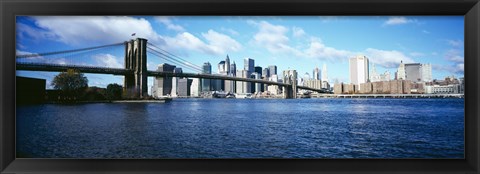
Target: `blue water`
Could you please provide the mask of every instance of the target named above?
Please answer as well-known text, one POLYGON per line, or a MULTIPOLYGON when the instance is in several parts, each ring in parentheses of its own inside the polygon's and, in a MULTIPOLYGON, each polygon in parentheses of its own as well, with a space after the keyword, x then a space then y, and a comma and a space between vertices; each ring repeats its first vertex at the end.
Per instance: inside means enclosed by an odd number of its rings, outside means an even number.
POLYGON ((31 158, 464 158, 464 99, 282 99, 178 99, 167 103, 105 103, 66 105, 50 104, 31 106, 22 106, 17 108, 17 156, 31 158))

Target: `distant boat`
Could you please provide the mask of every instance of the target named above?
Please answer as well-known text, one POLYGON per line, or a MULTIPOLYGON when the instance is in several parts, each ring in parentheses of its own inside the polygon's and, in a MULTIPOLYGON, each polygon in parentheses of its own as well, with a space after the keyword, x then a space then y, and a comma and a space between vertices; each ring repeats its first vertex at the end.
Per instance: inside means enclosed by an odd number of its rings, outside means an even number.
POLYGON ((252 98, 252 94, 250 93, 238 93, 240 94, 235 94, 235 98, 252 98))

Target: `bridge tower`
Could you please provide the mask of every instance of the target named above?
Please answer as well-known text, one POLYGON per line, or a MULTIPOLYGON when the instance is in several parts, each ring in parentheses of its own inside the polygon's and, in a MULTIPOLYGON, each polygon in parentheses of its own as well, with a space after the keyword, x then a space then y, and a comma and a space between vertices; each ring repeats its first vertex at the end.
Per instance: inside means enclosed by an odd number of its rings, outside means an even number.
POLYGON ((283 88, 283 95, 285 99, 297 98, 297 74, 296 70, 285 70, 283 73, 283 82, 291 85, 285 86, 283 88))
POLYGON ((128 98, 140 98, 148 96, 147 79, 148 74, 147 73, 147 40, 142 38, 139 38, 125 42, 125 68, 134 71, 133 75, 125 75, 124 82, 124 92, 128 98))

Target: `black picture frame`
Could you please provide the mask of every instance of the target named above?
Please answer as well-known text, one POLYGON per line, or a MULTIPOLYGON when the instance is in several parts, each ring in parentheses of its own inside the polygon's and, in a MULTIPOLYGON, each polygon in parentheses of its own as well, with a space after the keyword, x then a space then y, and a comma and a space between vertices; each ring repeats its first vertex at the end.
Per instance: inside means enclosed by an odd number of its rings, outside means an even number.
POLYGON ((1 41, 0 56, 0 173, 7 173, 123 173, 301 173, 375 173, 479 173, 480 169, 479 119, 478 102, 480 98, 478 94, 480 78, 479 70, 480 46, 480 4, 478 0, 227 0, 154 0, 37 0, 0 0, 0 35, 1 41), (205 160, 191 159, 166 160, 101 159, 15 159, 15 15, 261 15, 416 15, 465 15, 465 21, 465 159, 283 159, 209 159, 205 160))

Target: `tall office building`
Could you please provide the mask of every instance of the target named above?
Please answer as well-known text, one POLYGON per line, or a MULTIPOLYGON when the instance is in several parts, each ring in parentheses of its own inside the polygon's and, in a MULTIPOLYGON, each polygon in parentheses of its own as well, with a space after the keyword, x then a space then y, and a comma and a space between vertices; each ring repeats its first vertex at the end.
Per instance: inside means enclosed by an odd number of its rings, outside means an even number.
POLYGON ((251 73, 254 72, 254 60, 250 58, 245 58, 244 61, 244 70, 246 70, 251 73))
POLYGON ((320 70, 317 66, 313 71, 312 75, 312 79, 315 80, 320 80, 321 76, 320 74, 320 70))
POLYGON ((201 89, 200 79, 196 78, 193 78, 192 81, 190 88, 190 96, 195 97, 199 97, 202 90, 201 89))
MULTIPOLYGON (((236 93, 251 93, 251 87, 250 83, 241 81, 237 81, 236 84, 236 93)), ((238 70, 236 73, 236 77, 246 78, 250 78, 249 74, 247 70, 238 70)))
POLYGON ((404 66, 403 61, 401 61, 399 67, 398 66, 397 71, 395 75, 395 76, 397 80, 404 80, 406 79, 405 64, 404 66))
MULTIPOLYGON (((172 87, 171 94, 169 94, 173 97, 177 97, 178 95, 178 82, 180 78, 178 77, 172 77, 172 87)), ((173 72, 176 73, 183 73, 182 68, 176 67, 178 68, 174 68, 173 72)))
MULTIPOLYGON (((263 92, 263 85, 259 83, 252 83, 252 92, 263 92), (258 91, 256 87, 257 85, 260 85, 260 87, 258 91)), ((260 79, 262 78, 262 67, 260 66, 255 66, 254 68, 254 72, 257 73, 260 79)), ((257 78, 256 75, 255 78, 257 78)), ((252 74, 253 76, 253 73, 252 74)))
MULTIPOLYGON (((225 80, 225 91, 228 92, 235 93, 236 91, 236 85, 235 81, 229 80, 225 80)), ((229 72, 228 76, 235 77, 236 77, 236 65, 234 60, 232 64, 230 64, 230 69, 229 67, 230 74, 229 72)), ((228 54, 227 57, 228 59, 228 54)))
POLYGON ((227 55, 225 61, 225 70, 227 74, 227 75, 231 73, 230 66, 230 60, 228 54, 227 55))
POLYGON ((370 77, 369 78, 370 82, 376 82, 381 81, 380 74, 377 73, 375 64, 372 63, 372 67, 370 71, 370 75, 369 73, 370 77))
POLYGON ((350 58, 349 62, 350 76, 350 80, 352 84, 358 85, 368 82, 369 74, 369 62, 367 57, 365 56, 358 56, 350 58))
MULTIPOLYGON (((211 80, 209 79, 201 79, 201 85, 202 91, 210 91, 211 89, 211 80)), ((209 62, 205 62, 202 67, 202 73, 205 74, 211 74, 211 64, 209 62)))
POLYGON ((178 79, 178 83, 177 92, 178 97, 186 97, 191 95, 191 85, 193 81, 192 79, 182 78, 183 79, 178 79))
POLYGON ((328 80, 327 67, 325 63, 324 63, 322 68, 321 77, 322 82, 323 81, 327 81, 328 83, 328 80))
POLYGON ((419 63, 411 63, 409 64, 405 64, 405 73, 406 75, 405 79, 414 82, 421 82, 421 64, 419 63))
MULTIPOLYGON (((262 92, 262 84, 260 83, 251 83, 255 85, 253 86, 251 91, 253 92, 251 93, 256 93, 254 92, 258 93, 262 92)), ((256 72, 255 72, 251 74, 251 78, 255 79, 259 79, 257 80, 261 79, 261 74, 260 74, 256 72)))
MULTIPOLYGON (((154 97, 158 97, 170 95, 172 90, 172 77, 156 77, 154 80, 154 85, 152 88, 152 96, 154 97)), ((168 64, 165 63, 163 64, 158 65, 157 71, 162 72, 173 72, 176 66, 168 64)))
POLYGON ((270 76, 273 75, 277 75, 277 66, 275 65, 271 65, 270 64, 269 69, 270 76))
POLYGON ((270 72, 268 68, 264 68, 262 74, 262 78, 264 79, 268 79, 270 76, 270 72))
POLYGON ((218 72, 216 73, 221 74, 225 74, 227 73, 225 63, 225 61, 220 61, 218 64, 218 68, 217 66, 218 72))
POLYGON ((432 80, 432 68, 431 64, 422 64, 421 68, 422 76, 422 81, 425 82, 431 82, 432 80))

